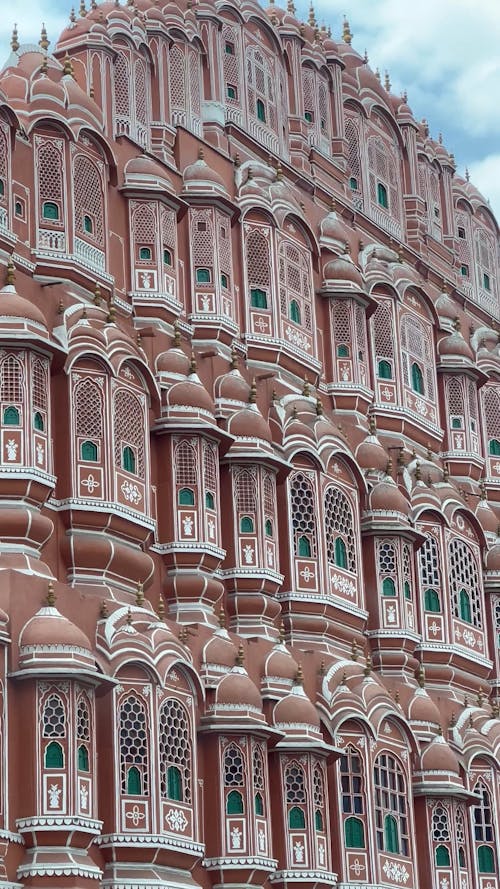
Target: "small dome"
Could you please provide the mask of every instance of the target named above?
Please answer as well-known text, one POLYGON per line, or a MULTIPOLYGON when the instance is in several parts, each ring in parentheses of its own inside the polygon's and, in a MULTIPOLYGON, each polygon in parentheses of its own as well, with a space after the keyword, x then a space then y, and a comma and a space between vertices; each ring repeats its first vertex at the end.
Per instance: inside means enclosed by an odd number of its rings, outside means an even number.
POLYGON ((356 461, 362 469, 369 470, 371 469, 385 472, 388 461, 388 455, 380 443, 376 435, 370 434, 360 443, 355 453, 356 461))
POLYGON ((252 681, 243 667, 237 666, 233 666, 231 672, 224 676, 217 687, 216 696, 216 704, 220 706, 241 706, 241 709, 253 708, 260 711, 262 710, 262 704, 260 692, 252 681))
POLYGON ((278 643, 271 650, 267 656, 264 665, 264 676, 268 679, 288 680, 294 682, 297 675, 298 665, 284 644, 278 643))
POLYGON ((175 375, 185 377, 189 374, 190 364, 190 358, 185 354, 181 348, 175 347, 171 348, 159 354, 156 363, 156 370, 158 374, 175 375))
POLYGON ((453 301, 448 292, 442 292, 436 301, 435 306, 437 312, 440 318, 446 321, 452 321, 454 322, 457 316, 457 306, 453 301))
POLYGON ((327 287, 330 282, 338 284, 345 283, 351 288, 355 287, 364 290, 363 280, 360 272, 357 268, 348 254, 344 254, 330 261, 324 266, 323 273, 324 282, 322 287, 327 287))
POLYGON ((95 671, 95 663, 89 639, 79 628, 50 604, 42 607, 25 625, 21 632, 19 642, 19 663, 22 668, 50 669, 51 670, 59 668, 67 671, 83 669, 95 671))
POLYGON ((255 404, 250 404, 247 407, 233 415, 228 424, 228 432, 232 435, 238 438, 257 438, 265 441, 271 443, 272 437, 269 426, 255 404))
POLYGON ((46 322, 42 312, 31 302, 18 294, 14 285, 14 269, 10 261, 7 270, 7 283, 0 289, 0 328, 2 318, 15 319, 21 322, 32 322, 38 326, 43 327, 45 335, 47 332, 46 322))
POLYGON ((374 486, 369 496, 369 509, 375 511, 399 512, 407 516, 410 511, 410 504, 393 480, 388 478, 374 486))
POLYGON ((173 384, 168 391, 166 398, 166 403, 170 408, 177 407, 191 407, 195 409, 202 410, 213 414, 215 409, 212 399, 198 377, 196 373, 192 372, 185 381, 173 384))
POLYGON ((324 218, 320 224, 320 240, 321 244, 326 246, 330 245, 342 249, 348 240, 348 231, 346 227, 335 210, 332 209, 324 218))
POLYGON ((203 663, 222 666, 232 669, 235 663, 237 652, 237 648, 231 640, 227 631, 223 628, 219 628, 214 633, 204 647, 202 657, 203 663))
POLYGON ((124 182, 125 186, 139 186, 144 189, 161 190, 165 190, 173 192, 174 188, 165 168, 155 159, 144 154, 128 161, 125 167, 124 174, 124 182))
POLYGON ((486 570, 489 572, 500 572, 500 541, 492 546, 487 553, 486 560, 486 570))
POLYGON ((250 390, 250 386, 237 368, 235 368, 218 378, 215 385, 215 392, 218 399, 230 401, 235 401, 247 404, 249 400, 250 390))
POLYGON ((499 521, 497 516, 493 510, 489 505, 487 499, 482 499, 482 495, 478 502, 475 513, 478 520, 483 530, 486 532, 496 536, 498 532, 499 521))
POLYGON ((465 358, 471 361, 474 361, 474 354, 471 348, 462 335, 457 329, 455 332, 441 339, 438 345, 438 355, 443 356, 465 358))
POLYGON ((457 775, 459 774, 459 764, 456 756, 447 743, 441 735, 437 735, 422 754, 420 762, 422 771, 428 772, 441 773, 451 772, 457 775))
POLYGON ((206 193, 204 194, 217 193, 228 197, 227 190, 224 181, 220 175, 205 162, 202 149, 200 149, 200 155, 197 161, 187 166, 183 173, 183 193, 206 193))
POLYGON ((273 714, 273 719, 276 726, 284 727, 285 725, 308 726, 318 729, 320 724, 318 712, 316 708, 306 695, 301 685, 295 685, 290 694, 286 695, 283 699, 276 704, 273 714))
POLYGON ((441 716, 438 707, 433 701, 424 689, 418 688, 408 705, 408 717, 410 721, 414 722, 431 724, 436 726, 441 724, 441 716))

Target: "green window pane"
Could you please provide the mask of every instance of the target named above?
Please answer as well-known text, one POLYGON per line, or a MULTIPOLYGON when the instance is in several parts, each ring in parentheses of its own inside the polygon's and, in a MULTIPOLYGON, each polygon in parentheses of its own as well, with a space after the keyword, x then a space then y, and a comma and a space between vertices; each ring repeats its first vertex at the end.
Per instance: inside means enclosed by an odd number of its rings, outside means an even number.
POLYGON ((382 379, 392 379, 392 365, 387 361, 383 360, 378 363, 378 377, 382 379))
POLYGON ((150 261, 152 256, 152 253, 151 248, 147 247, 141 247, 139 251, 139 256, 140 260, 146 261, 150 261))
POLYGON ((347 848, 364 848, 365 844, 364 835, 364 825, 361 819, 352 817, 346 819, 344 827, 345 839, 345 844, 347 848))
POLYGON ((347 568, 347 553, 345 543, 340 537, 336 537, 334 545, 335 553, 335 564, 339 567, 345 569, 347 568))
POLYGON ((40 412, 35 412, 33 420, 33 422, 35 430, 42 431, 44 430, 44 423, 43 418, 40 412))
POLYGON ((59 208, 57 204, 53 202, 47 201, 43 203, 42 212, 42 218, 50 220, 59 220, 59 208))
POLYGON ((438 593, 432 589, 427 589, 424 593, 424 607, 426 611, 434 613, 440 613, 441 609, 440 605, 440 601, 438 593))
POLYGON ((268 309, 267 296, 265 291, 259 288, 252 288, 250 292, 250 303, 252 307, 257 308, 268 309))
POLYGON ((243 516, 240 521, 240 533, 254 533, 254 522, 252 518, 247 516, 243 516))
POLYGON ((357 190, 358 188, 358 182, 356 178, 354 177, 350 177, 349 182, 349 188, 352 190, 357 190))
POLYGON ((386 815, 384 821, 384 851, 399 854, 399 842, 398 825, 396 819, 390 815, 386 815))
POLYGON ((413 363, 411 369, 412 390, 419 394, 423 394, 424 390, 423 379, 423 375, 421 369, 417 363, 413 363))
POLYGON ((244 814, 243 799, 240 792, 232 790, 228 795, 226 799, 226 813, 229 815, 240 814, 244 814))
POLYGON ((461 417, 453 417, 451 421, 451 427, 454 429, 461 429, 463 425, 461 417))
POLYGON ((172 258, 171 253, 168 249, 164 248, 163 253, 163 263, 168 266, 172 266, 172 258))
POLYGON ((383 596, 389 596, 394 597, 396 596, 396 592, 394 580, 391 578, 384 578, 382 585, 382 592, 383 596))
POLYGON ((305 111, 304 117, 306 121, 306 122, 311 123, 313 122, 313 116, 312 112, 308 111, 305 111))
POLYGON ((88 772, 89 770, 89 760, 88 751, 84 744, 78 747, 78 770, 88 772))
POLYGON ((263 799, 261 794, 257 793, 254 800, 255 810, 255 815, 263 816, 264 812, 263 799))
POLYGON ((214 508, 214 495, 210 492, 206 492, 205 497, 205 504, 207 508, 213 510, 214 508))
POLYGON ((90 216, 86 215, 84 215, 83 220, 83 228, 86 233, 91 234, 93 233, 94 228, 93 221, 90 216))
POLYGON ((462 869, 466 867, 466 863, 465 852, 463 847, 461 847, 460 846, 458 855, 459 861, 459 865, 462 869))
POLYGON ((15 204, 15 212, 16 216, 23 217, 24 213, 23 205, 20 201, 16 201, 15 204))
POLYGON ((194 491, 189 488, 182 488, 178 493, 178 505, 187 506, 194 506, 195 502, 194 491))
POLYGON ((299 557, 303 557, 307 558, 311 557, 311 547, 309 539, 305 536, 298 537, 297 553, 299 557))
POLYGON ((323 817, 321 812, 318 808, 315 812, 315 827, 317 831, 323 831, 324 828, 323 823, 323 817))
POLYGON ((4 181, 3 179, 0 179, 0 196, 4 196, 5 192, 5 188, 4 181))
POLYGON ((262 122, 266 122, 266 113, 264 104, 262 100, 258 99, 256 105, 257 111, 257 115, 258 119, 262 122))
POLYGON ((461 276, 466 277, 468 277, 469 273, 469 269, 467 265, 463 264, 462 266, 461 264, 460 270, 461 276))
POLYGON ((293 806, 289 811, 288 821, 290 829, 305 829, 305 817, 304 812, 299 806, 293 806))
POLYGON ((45 768, 63 768, 64 762, 63 748, 58 742, 50 742, 46 748, 45 753, 45 768))
POLYGON ((478 869, 479 873, 494 873, 495 868, 494 861, 494 854, 491 847, 483 845, 478 847, 477 851, 478 869))
POLYGON ((291 300, 289 307, 289 317, 294 323, 301 324, 301 314, 299 305, 296 300, 291 300))
POLYGON ((236 99, 236 89, 235 87, 231 85, 227 85, 227 97, 231 99, 236 99))
POLYGON ((265 535, 269 537, 273 537, 273 526, 271 520, 267 519, 265 523, 265 535))
POLYGON ((346 344, 341 344, 337 346, 337 357, 340 358, 348 358, 349 356, 349 348, 346 344))
POLYGON ((410 585, 408 581, 404 581, 404 597, 407 599, 411 599, 411 592, 410 585))
POLYGON ((207 268, 197 268, 196 271, 196 282, 199 284, 205 284, 210 283, 211 277, 210 270, 207 268))
POLYGON ((167 795, 170 800, 182 801, 183 797, 181 772, 176 766, 169 766, 167 770, 167 795))
POLYGON ((379 205, 386 209, 388 208, 388 195, 386 187, 381 183, 377 183, 377 200, 379 205))
POLYGON ((136 469, 136 460, 134 452, 130 446, 124 446, 122 453, 122 468, 126 471, 131 473, 135 473, 136 469))
POLYGON ((225 45, 225 53, 230 55, 234 55, 234 46, 232 43, 226 42, 225 45))
POLYGON ((141 777, 138 767, 133 766, 128 770, 127 777, 127 795, 141 795, 142 791, 142 786, 141 777))
POLYGON ((441 845, 436 848, 435 853, 435 860, 437 866, 450 866, 450 854, 448 849, 445 845, 441 845))
POLYGON ((459 600, 460 610, 460 617, 463 621, 468 623, 472 623, 472 616, 470 598, 467 592, 463 588, 460 592, 459 600))
POLYGON ((11 425, 15 426, 19 425, 20 421, 20 417, 19 412, 15 407, 11 406, 6 408, 3 415, 3 421, 4 425, 11 425))
POLYGON ((485 290, 490 291, 491 289, 491 285, 490 276, 484 272, 483 277, 483 286, 485 290))
POLYGON ((228 287, 228 276, 223 273, 222 272, 220 277, 221 287, 225 288, 226 290, 228 287))
POLYGON ((81 444, 80 454, 82 460, 96 462, 98 458, 98 450, 96 444, 90 441, 86 441, 81 444))
POLYGON ((497 439, 493 439, 489 441, 489 445, 488 447, 490 455, 499 456, 500 456, 500 441, 496 440, 497 439))

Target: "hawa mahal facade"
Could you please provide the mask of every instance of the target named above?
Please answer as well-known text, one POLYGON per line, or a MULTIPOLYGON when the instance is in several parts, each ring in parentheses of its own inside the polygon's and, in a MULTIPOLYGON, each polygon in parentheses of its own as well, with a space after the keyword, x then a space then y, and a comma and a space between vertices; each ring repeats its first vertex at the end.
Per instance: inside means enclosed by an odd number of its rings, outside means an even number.
POLYGON ((16 30, 0 79, 0 874, 5 889, 102 886, 106 889, 250 889, 355 889, 499 889, 500 459, 500 302, 497 223, 482 195, 456 172, 453 157, 352 46, 348 21, 338 42, 314 21, 298 22, 292 2, 265 10, 252 0, 139 0, 94 2, 74 13, 52 52, 44 28, 38 45, 22 45, 16 30))

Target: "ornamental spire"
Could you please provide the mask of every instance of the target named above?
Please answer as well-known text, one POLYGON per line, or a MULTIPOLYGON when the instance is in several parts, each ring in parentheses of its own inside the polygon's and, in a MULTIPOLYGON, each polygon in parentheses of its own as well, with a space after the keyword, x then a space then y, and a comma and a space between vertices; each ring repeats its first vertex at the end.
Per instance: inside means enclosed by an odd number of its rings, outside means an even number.
POLYGON ((54 584, 51 579, 48 584, 48 590, 46 600, 46 604, 50 607, 54 607, 56 600, 54 589, 54 584))
POLYGON ((142 582, 139 581, 137 585, 136 594, 136 605, 141 608, 144 604, 145 599, 144 596, 143 590, 143 586, 142 582))
POLYGON ((41 33, 39 44, 41 50, 45 53, 47 52, 50 42, 47 36, 47 31, 44 23, 42 24, 41 33))
POLYGON ((18 40, 18 36, 17 23, 14 25, 11 37, 11 48, 13 52, 17 52, 17 49, 18 51, 20 45, 18 40))
POLYGON ((14 286, 15 282, 15 267, 12 258, 10 256, 7 264, 6 273, 5 284, 8 286, 14 286))
POLYGON ((349 23, 346 17, 344 17, 343 28, 343 32, 342 37, 344 42, 349 45, 351 44, 353 35, 351 34, 349 23))

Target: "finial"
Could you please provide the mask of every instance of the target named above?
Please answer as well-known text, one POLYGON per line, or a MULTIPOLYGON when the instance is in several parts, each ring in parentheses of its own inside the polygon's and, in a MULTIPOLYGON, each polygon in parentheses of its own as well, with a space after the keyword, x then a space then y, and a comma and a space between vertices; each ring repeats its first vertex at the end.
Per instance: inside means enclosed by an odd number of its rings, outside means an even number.
POLYGON ((433 461, 433 454, 431 448, 430 443, 428 443, 427 448, 427 460, 431 462, 433 461))
POLYGON ((393 468, 393 462, 391 457, 390 456, 386 466, 386 475, 390 476, 391 474, 392 476, 393 468))
POLYGON ((465 178, 468 183, 470 180, 470 176, 468 168, 466 168, 465 171, 465 178))
POLYGON ((472 712, 469 717, 469 728, 473 729, 474 727, 473 717, 472 712))
POLYGON ((156 612, 160 621, 164 622, 165 612, 165 608, 163 598, 161 594, 160 595, 156 612))
POLYGON ((346 241, 344 244, 344 255, 350 255, 351 249, 349 242, 346 241))
POLYGON ((50 42, 48 39, 45 25, 43 22, 41 30, 41 36, 39 42, 39 46, 45 54, 48 49, 50 42))
POLYGON ((238 355, 236 350, 234 344, 232 345, 231 351, 230 370, 236 370, 238 367, 238 355))
POLYGON ((381 75, 378 66, 375 72, 376 79, 380 82, 381 82, 381 75))
POLYGON ((46 602, 47 606, 51 607, 55 606, 56 598, 54 591, 54 584, 51 579, 48 583, 48 590, 46 598, 46 602))
POLYGON ((145 598, 144 600, 143 586, 142 582, 139 581, 137 585, 136 594, 136 605, 140 607, 144 604, 145 598))
POLYGON ((377 432, 376 419, 375 413, 371 412, 368 417, 368 423, 369 431, 370 435, 374 436, 377 432))
POLYGON ((97 9, 97 0, 91 0, 90 4, 90 8, 93 10, 97 9))
POLYGON ((347 18, 344 18, 343 27, 343 32, 342 36, 343 40, 346 44, 350 45, 352 41, 352 34, 350 30, 349 22, 348 22, 347 18))
POLYGON ((320 663, 319 671, 318 671, 320 676, 324 676, 326 673, 326 668, 325 661, 323 658, 320 663))
POLYGON ((276 180, 280 182, 283 178, 283 171, 280 163, 278 160, 278 164, 276 170, 276 180))
POLYGON ((74 77, 73 65, 69 54, 66 54, 64 61, 63 76, 69 76, 74 77))
POLYGON ((142 337, 140 331, 137 331, 136 338, 136 343, 138 348, 142 348, 142 337))
POLYGON ((233 160, 234 167, 237 168, 241 165, 241 161, 240 156, 238 152, 236 152, 236 153, 233 160))
POLYGON ((57 313, 60 315, 64 313, 64 304, 62 298, 59 301, 57 313))
POLYGON ((450 482, 449 481, 449 470, 448 465, 449 464, 445 463, 443 469, 443 481, 446 483, 450 482))
POLYGON ((365 666, 363 671, 365 677, 369 677, 371 673, 372 669, 372 660, 370 654, 368 654, 366 658, 366 661, 365 666))
POLYGON ((301 662, 300 664, 299 662, 297 672, 295 678, 295 685, 299 686, 303 686, 304 678, 303 670, 301 662))
POLYGON ((483 704, 484 699, 484 695, 483 690, 480 686, 477 696, 477 706, 481 708, 483 704))
POLYGON ((226 615, 223 607, 222 604, 219 611, 218 618, 219 628, 221 629, 225 629, 226 625, 226 615))
POLYGON ((322 402, 320 398, 316 398, 316 415, 318 416, 322 416, 323 414, 323 406, 322 402))
POLYGON ((9 257, 7 264, 6 273, 5 284, 8 286, 13 286, 15 283, 15 267, 13 262, 12 257, 9 257))
POLYGON ((191 354, 191 359, 189 369, 189 373, 191 374, 195 374, 197 369, 197 364, 195 354, 193 350, 191 354))
POLYGON ((460 319, 457 315, 454 319, 453 324, 454 329, 458 332, 460 332, 461 328, 461 324, 460 319))
POLYGON ((249 166, 247 170, 247 181, 252 180, 253 178, 253 171, 252 167, 249 166))
POLYGON ((308 22, 310 26, 314 28, 317 24, 315 16, 315 14, 312 2, 310 4, 308 19, 308 22))
POLYGON ((101 290, 100 287, 99 282, 96 282, 94 290, 94 295, 93 299, 94 305, 98 306, 98 308, 101 304, 102 300, 101 290))
POLYGON ((204 151, 203 147, 200 146, 198 150, 198 160, 204 160, 204 151))
POLYGON ((404 89, 401 95, 401 97, 404 103, 407 104, 408 100, 408 94, 406 89, 404 89))
POLYGON ((400 694, 399 690, 396 690, 394 696, 395 703, 398 707, 400 704, 400 694))
POLYGON ((285 627, 283 621, 280 623, 279 632, 279 641, 281 645, 285 645, 285 627))
POLYGON ((296 405, 293 406, 292 415, 292 417, 295 421, 298 417, 298 414, 296 405))
POLYGON ((257 392, 256 381, 253 377, 252 381, 249 394, 249 404, 255 404, 257 399, 257 392))
POLYGON ((421 475, 421 467, 419 462, 416 463, 415 472, 415 480, 417 481, 421 481, 422 476, 421 475))
POLYGON ((79 14, 81 18, 85 16, 87 12, 85 4, 85 0, 80 0, 79 14))
POLYGON ((424 688, 425 686, 425 670, 422 664, 420 664, 418 668, 416 676, 418 684, 420 688, 424 688))
POLYGON ((70 19, 70 25, 72 25, 76 23, 76 16, 74 8, 72 8, 70 12, 69 21, 70 19))
POLYGON ((351 659, 356 662, 358 660, 359 656, 359 650, 355 639, 352 640, 351 651, 351 659))
POLYGON ((296 8, 294 3, 293 0, 288 0, 287 5, 287 10, 291 15, 295 15, 296 11, 296 8))
POLYGON ((467 709, 469 706, 469 702, 468 697, 466 694, 464 697, 463 705, 464 709, 467 709))
POLYGON ((369 60, 369 59, 366 47, 365 49, 363 59, 364 64, 368 64, 369 60))
POLYGON ((100 617, 103 619, 107 619, 108 615, 109 617, 109 612, 106 600, 101 601, 100 612, 100 617))
POLYGON ((387 70, 385 72, 384 85, 387 92, 390 92, 391 88, 391 83, 389 74, 387 70))
POLYGON ((109 309, 106 321, 110 324, 114 324, 116 320, 116 309, 114 303, 115 302, 110 302, 109 307, 109 309))
POLYGON ((127 613, 126 622, 128 626, 131 626, 132 624, 132 614, 131 609, 129 606, 127 613))
POLYGON ((40 73, 44 75, 46 75, 48 70, 48 58, 46 53, 45 53, 42 60, 42 63, 40 67, 40 73))
POLYGON ((310 385, 307 376, 304 379, 302 394, 305 398, 310 396, 310 385))
POLYGON ((479 482, 480 499, 481 501, 485 501, 487 499, 487 495, 485 483, 484 478, 481 478, 479 482))
POLYGON ((500 707, 497 699, 492 704, 492 717, 496 719, 499 719, 500 713, 500 707))
POLYGON ((179 323, 178 319, 176 319, 173 326, 174 332, 173 347, 179 348, 181 344, 181 337, 179 323))
POLYGON ((96 98, 95 97, 95 92, 93 82, 91 82, 89 86, 89 97, 92 99, 96 98))
POLYGON ((18 38, 18 34, 17 23, 14 25, 11 37, 11 41, 10 45, 13 52, 17 52, 20 46, 18 38))
POLYGON ((443 735, 442 726, 440 725, 438 725, 437 729, 436 734, 438 737, 443 735))
POLYGON ((454 728, 456 725, 456 716, 455 712, 452 712, 451 715, 449 725, 450 728, 454 728))
POLYGON ((235 661, 236 665, 237 666, 242 667, 244 663, 244 650, 243 645, 244 644, 240 643, 236 657, 235 661))

